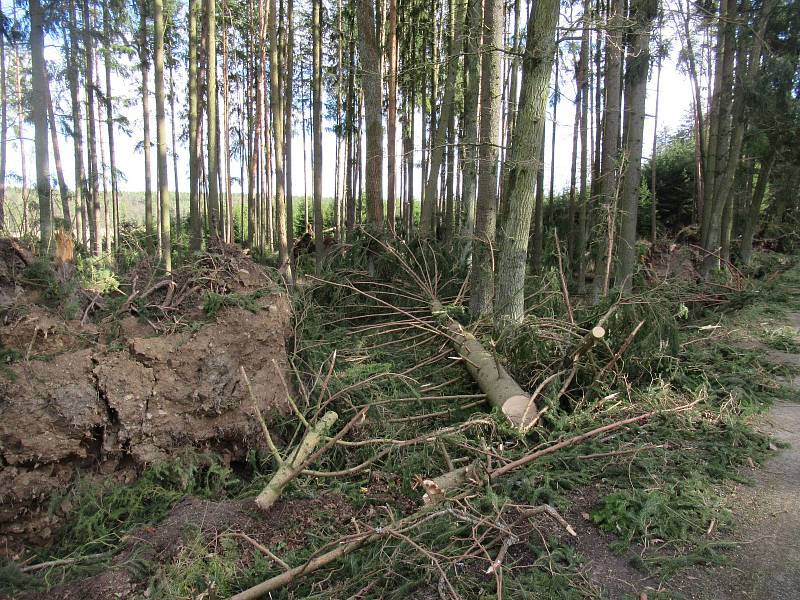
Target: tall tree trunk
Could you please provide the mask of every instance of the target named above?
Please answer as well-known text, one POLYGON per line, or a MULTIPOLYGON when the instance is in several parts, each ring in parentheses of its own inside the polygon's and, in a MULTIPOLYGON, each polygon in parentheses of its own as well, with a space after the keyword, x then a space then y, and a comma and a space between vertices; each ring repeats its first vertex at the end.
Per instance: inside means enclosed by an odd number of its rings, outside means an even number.
POLYGON ((104 0, 103 5, 104 40, 104 65, 105 87, 106 120, 109 149, 109 161, 112 202, 113 240, 119 240, 119 193, 117 177, 116 156, 116 151, 114 131, 113 108, 111 80, 112 72, 112 43, 111 14, 109 8, 109 0, 104 0))
POLYGON ((388 148, 387 155, 387 166, 388 170, 387 177, 388 192, 387 199, 387 221, 389 230, 392 235, 395 229, 396 207, 396 175, 397 171, 396 156, 397 90, 397 0, 388 0, 388 28, 386 41, 388 60, 388 86, 387 141, 388 148))
MULTIPOLYGON (((481 84, 480 97, 481 105, 479 158, 481 167, 478 180, 473 265, 471 277, 470 309, 474 315, 479 316, 491 313, 494 294, 494 247, 497 212, 497 185, 499 165, 498 143, 501 112, 500 50, 503 46, 503 2, 499 0, 485 0, 482 47, 481 52, 481 84)), ((527 240, 530 215, 526 223, 525 236, 527 240)), ((521 261, 523 270, 526 262, 524 252, 521 261)), ((536 151, 534 158, 539 157, 536 151)))
MULTIPOLYGON (((437 184, 447 139, 447 130, 451 115, 454 111, 456 80, 458 69, 458 56, 463 46, 462 31, 464 20, 464 0, 454 0, 454 20, 453 37, 451 42, 443 97, 437 125, 432 134, 430 156, 427 180, 421 208, 420 225, 420 236, 425 239, 435 234, 435 216, 438 198, 437 191, 437 184)), ((497 26, 502 28, 502 16, 497 26)))
POLYGON ((383 136, 382 113, 382 82, 378 41, 375 29, 376 11, 372 0, 360 0, 360 6, 358 12, 360 43, 360 60, 362 71, 362 85, 364 93, 364 107, 366 126, 366 179, 365 183, 368 224, 378 230, 383 226, 383 136))
POLYGON ((609 13, 607 21, 607 32, 605 77, 605 105, 603 129, 603 141, 599 187, 600 200, 602 204, 600 218, 606 220, 606 236, 600 235, 600 248, 595 276, 595 293, 604 296, 608 293, 609 275, 607 267, 613 255, 612 243, 618 188, 619 150, 618 146, 621 117, 621 104, 620 100, 623 35, 623 0, 610 0, 609 13))
POLYGON ((662 51, 659 46, 659 54, 657 60, 656 91, 656 101, 654 114, 653 135, 651 158, 650 164, 651 168, 650 197, 650 217, 651 223, 650 238, 651 244, 655 244, 657 237, 657 158, 658 121, 660 100, 660 85, 662 69, 662 51))
POLYGON ((641 177, 641 163, 645 114, 646 92, 650 59, 650 33, 658 8, 657 0, 634 0, 631 6, 632 38, 630 54, 626 62, 625 87, 626 120, 625 125, 625 147, 623 152, 625 157, 621 204, 621 220, 619 236, 616 282, 626 292, 630 293, 636 260, 637 224, 641 177))
POLYGON ((63 172, 60 149, 51 93, 48 85, 46 89, 47 99, 47 115, 50 133, 50 137, 53 148, 53 153, 62 207, 62 216, 64 221, 64 225, 67 231, 71 230, 72 226, 70 213, 69 194, 69 190, 63 172))
POLYGON ((179 235, 181 230, 180 196, 179 187, 178 154, 178 149, 176 131, 176 124, 178 116, 176 113, 175 102, 174 68, 171 63, 169 67, 170 105, 171 145, 172 145, 173 170, 173 174, 175 190, 175 200, 176 228, 179 235))
POLYGON ((589 129, 589 110, 591 91, 589 73, 590 34, 589 27, 591 9, 590 0, 584 0, 583 6, 584 14, 582 18, 583 26, 580 55, 580 65, 578 81, 579 89, 580 106, 575 108, 580 111, 580 188, 578 204, 578 214, 577 233, 575 241, 575 265, 577 273, 577 287, 580 294, 585 292, 587 221, 589 213, 589 160, 590 142, 588 133, 589 129))
POLYGON ((161 240, 163 264, 166 272, 170 274, 172 270, 171 255, 170 201, 168 185, 167 141, 166 111, 164 73, 164 24, 163 0, 153 0, 154 38, 154 71, 157 135, 157 170, 160 206, 161 240))
POLYGON ((152 168, 149 97, 149 60, 148 51, 149 45, 147 26, 148 0, 139 0, 140 23, 139 28, 139 54, 142 83, 143 144, 144 156, 145 184, 145 229, 148 249, 153 250, 158 244, 153 208, 152 185, 152 168))
POLYGON ((5 186, 7 154, 7 98, 6 75, 6 45, 4 37, 0 37, 0 230, 5 230, 5 186))
POLYGON ((84 201, 88 196, 86 189, 86 180, 84 174, 84 156, 83 133, 79 75, 79 52, 77 28, 77 19, 75 1, 69 0, 69 51, 67 69, 67 75, 70 92, 74 159, 75 195, 75 211, 76 239, 85 244, 87 240, 86 233, 86 222, 83 216, 85 209, 84 201))
POLYGON ((85 78, 87 105, 87 133, 88 159, 87 166, 89 183, 86 202, 89 224, 90 245, 93 254, 99 255, 101 250, 100 229, 100 209, 98 183, 97 140, 95 109, 95 86, 93 28, 89 6, 89 0, 83 0, 82 8, 83 16, 83 35, 86 67, 85 78))
POLYGON ((465 239, 465 256, 470 253, 474 231, 477 177, 478 129, 478 113, 480 90, 480 39, 482 24, 482 0, 468 0, 467 17, 467 30, 464 47, 464 131, 462 149, 464 159, 462 197, 462 203, 464 207, 464 216, 462 235, 465 239))
POLYGON ((218 180, 219 171, 217 115, 216 20, 216 0, 210 0, 205 3, 206 9, 205 19, 207 87, 206 91, 207 139, 208 173, 208 200, 209 228, 210 234, 213 239, 219 239, 221 235, 220 210, 218 180))
POLYGON ((502 320, 521 321, 524 315, 524 287, 528 237, 534 201, 533 194, 534 178, 541 163, 547 102, 555 47, 555 32, 559 11, 559 0, 539 0, 531 11, 527 28, 528 33, 523 63, 523 72, 520 101, 511 148, 507 159, 510 164, 507 192, 509 196, 507 217, 503 220, 503 233, 499 238, 496 287, 495 316, 502 320))
MULTIPOLYGON (((223 107, 222 116, 223 120, 222 133, 222 149, 225 167, 225 193, 227 218, 224 238, 230 243, 234 243, 234 229, 231 166, 229 107, 230 102, 229 93, 229 59, 228 36, 228 25, 224 25, 222 33, 223 59, 223 74, 222 81, 223 107)), ((224 2, 224 16, 227 16, 228 10, 227 2, 224 2)))
POLYGON ((51 208, 47 113, 48 81, 44 51, 43 10, 39 0, 31 0, 29 4, 30 10, 30 42, 32 73, 32 83, 31 114, 35 132, 35 148, 37 179, 37 191, 39 202, 40 232, 40 240, 43 251, 48 250, 52 232, 52 221, 51 208))
POLYGON ((287 221, 287 209, 285 193, 284 144, 284 117, 281 93, 282 88, 281 84, 278 45, 279 44, 277 22, 278 18, 276 0, 270 0, 267 19, 269 31, 270 72, 270 87, 271 93, 269 99, 273 125, 275 173, 275 207, 276 213, 275 224, 281 269, 285 267, 287 276, 291 281, 292 275, 288 242, 287 221))
POLYGON ((313 101, 313 158, 314 162, 313 175, 314 217, 314 239, 316 251, 316 271, 321 272, 324 255, 323 232, 324 226, 322 204, 322 84, 322 41, 321 22, 322 0, 314 0, 312 8, 313 66, 313 79, 312 83, 313 101))
MULTIPOLYGON (((718 250, 725 261, 729 254, 729 244, 725 237, 729 224, 725 222, 725 211, 732 211, 732 188, 736 172, 740 163, 745 127, 747 95, 752 83, 751 79, 757 73, 760 66, 763 41, 771 14, 777 4, 776 0, 768 0, 762 3, 757 20, 758 25, 749 50, 749 65, 743 39, 750 28, 749 24, 741 25, 740 46, 735 58, 737 72, 736 85, 733 85, 732 74, 734 59, 732 55, 735 44, 735 31, 733 23, 726 23, 725 46, 722 81, 723 88, 720 97, 718 117, 720 121, 716 157, 713 193, 709 194, 711 205, 704 238, 704 248, 708 252, 700 270, 705 274, 719 266, 718 250)), ((735 0, 731 0, 727 10, 728 15, 738 14, 735 0)))
POLYGON ((199 45, 198 30, 198 22, 199 0, 189 0, 188 25, 189 42, 188 47, 188 71, 189 153, 189 205, 190 213, 190 249, 196 252, 200 250, 202 243, 202 226, 199 195, 199 164, 200 160, 198 126, 199 115, 198 70, 198 49, 199 45))
MULTIPOLYGON (((289 248, 293 247, 295 234, 294 217, 294 205, 292 179, 292 150, 293 108, 294 58, 294 49, 293 0, 286 0, 286 20, 285 77, 284 81, 285 85, 285 129, 284 133, 285 141, 284 151, 285 155, 286 201, 287 235, 287 243, 289 248)), ((305 213, 307 218, 308 210, 306 205, 305 213)))

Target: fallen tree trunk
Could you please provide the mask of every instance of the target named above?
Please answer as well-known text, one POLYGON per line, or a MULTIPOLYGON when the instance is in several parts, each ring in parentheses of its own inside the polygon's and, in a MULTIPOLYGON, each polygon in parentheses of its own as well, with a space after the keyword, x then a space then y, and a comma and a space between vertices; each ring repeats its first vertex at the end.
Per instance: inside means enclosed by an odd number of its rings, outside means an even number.
POLYGON ((298 475, 305 467, 308 459, 320 443, 325 440, 331 428, 338 418, 337 412, 329 411, 311 428, 307 432, 305 436, 291 456, 278 465, 278 469, 270 481, 255 500, 257 506, 263 511, 268 511, 278 499, 286 485, 298 475))
POLYGON ((433 316, 444 316, 446 320, 444 326, 455 349, 464 361, 469 372, 491 404, 500 409, 512 425, 524 431, 530 423, 537 421, 538 412, 529 394, 523 390, 500 363, 496 355, 486 350, 473 334, 467 331, 458 323, 448 316, 439 302, 435 301, 431 306, 433 316))

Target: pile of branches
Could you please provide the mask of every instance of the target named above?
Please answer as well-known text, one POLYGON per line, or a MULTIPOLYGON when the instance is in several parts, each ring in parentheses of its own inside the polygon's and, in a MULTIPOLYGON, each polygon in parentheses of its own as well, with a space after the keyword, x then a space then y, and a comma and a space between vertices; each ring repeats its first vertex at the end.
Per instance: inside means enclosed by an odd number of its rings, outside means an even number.
POLYGON ((209 299, 224 296, 252 294, 275 288, 275 279, 269 276, 265 267, 258 264, 238 246, 218 242, 210 243, 206 250, 195 255, 168 274, 164 274, 156 257, 146 258, 127 274, 120 288, 122 296, 115 311, 109 318, 114 319, 123 314, 130 313, 146 320, 156 331, 171 332, 181 326, 187 318, 191 318, 208 306, 209 299))

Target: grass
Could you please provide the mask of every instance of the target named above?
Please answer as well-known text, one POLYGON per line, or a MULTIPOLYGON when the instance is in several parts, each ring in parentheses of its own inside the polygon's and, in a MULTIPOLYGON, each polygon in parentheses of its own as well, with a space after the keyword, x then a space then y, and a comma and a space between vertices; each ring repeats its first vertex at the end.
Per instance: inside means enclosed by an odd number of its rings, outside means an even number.
MULTIPOLYGON (((665 581, 685 565, 716 563, 723 559, 724 537, 733 523, 719 485, 741 480, 740 467, 770 457, 770 440, 752 429, 751 418, 785 390, 774 381, 791 370, 769 364, 758 351, 742 350, 732 339, 711 337, 699 327, 713 323, 729 329, 784 316, 800 302, 792 288, 800 281, 797 267, 734 297, 723 313, 680 309, 677 290, 657 290, 643 301, 621 309, 609 326, 608 348, 598 348, 579 375, 568 405, 552 404, 545 421, 528 440, 520 437, 482 407, 458 408, 465 402, 420 399, 424 396, 474 394, 477 390, 458 365, 446 359, 424 364, 441 350, 441 340, 418 338, 416 329, 381 326, 395 319, 381 303, 334 284, 309 285, 294 294, 296 321, 291 356, 296 372, 297 403, 304 411, 328 403, 344 418, 360 406, 372 404, 366 420, 349 439, 405 439, 480 415, 488 422, 471 430, 442 436, 439 443, 394 448, 369 469, 345 478, 300 478, 284 492, 288 500, 342 493, 352 506, 362 527, 408 513, 419 505, 421 492, 414 484, 414 475, 428 476, 448 470, 447 459, 472 458, 492 449, 513 460, 536 445, 547 444, 628 415, 698 399, 696 411, 666 415, 545 457, 482 489, 458 505, 467 515, 483 515, 493 523, 514 523, 514 505, 550 503, 566 514, 583 509, 578 500, 585 489, 601 491, 589 510, 593 523, 616 538, 616 550, 637 556, 634 567, 665 581), (649 324, 621 359, 619 375, 593 382, 592 375, 641 319, 649 324), (721 540, 705 535, 713 521, 721 540), (587 454, 616 453, 596 459, 586 459, 587 454)), ((326 569, 272 594, 273 599, 349 597, 370 586, 364 597, 413 598, 436 592, 443 579, 429 556, 435 556, 462 597, 496 598, 495 581, 482 573, 487 563, 468 556, 474 535, 483 535, 489 556, 495 556, 502 540, 495 529, 442 515, 413 531, 413 543, 394 537, 354 553, 326 569)), ((149 467, 134 484, 120 486, 84 480, 55 501, 72 503, 72 515, 50 557, 119 550, 122 539, 138 527, 156 525, 186 494, 216 499, 254 496, 273 469, 271 458, 253 450, 248 465, 234 473, 211 456, 149 467)), ((198 531, 189 530, 175 559, 163 564, 136 565, 153 598, 225 597, 277 573, 275 566, 250 547, 224 537, 212 543, 198 531)), ((504 579, 505 598, 581 598, 602 596, 582 575, 584 557, 577 554, 565 535, 539 534, 528 528, 520 543, 510 547, 504 579)), ((526 384, 576 342, 570 339, 546 339, 541 319, 564 319, 553 272, 531 285, 536 314, 515 331, 483 331, 497 341, 498 357, 526 384)), ((379 279, 406 286, 390 256, 371 257, 368 240, 357 241, 348 264, 330 264, 328 277, 339 284, 362 278, 371 267, 379 279)), ((271 548, 291 565, 302 564, 315 550, 340 535, 332 515, 324 515, 303 531, 305 546, 271 548)), ((381 446, 335 447, 312 467, 319 470, 347 469, 371 458, 381 446)), ((8 590, 44 586, 42 578, 24 578, 8 564, 0 569, 0 581, 8 590)), ((271 424, 274 436, 289 443, 303 435, 295 417, 271 424)), ((55 569, 43 579, 49 585, 87 574, 81 567, 55 569)), ((589 326, 607 307, 578 306, 575 319, 589 326)), ((228 302, 247 308, 250 297, 219 299, 208 297, 207 312, 215 312, 228 302)), ((444 299, 458 294, 459 271, 449 280, 442 276, 439 292, 444 299)), ((425 254, 431 270, 450 273, 445 257, 425 254)), ((417 299, 393 297, 408 310, 420 305, 417 299)), ((452 317, 467 322, 469 314, 451 306, 452 317)))

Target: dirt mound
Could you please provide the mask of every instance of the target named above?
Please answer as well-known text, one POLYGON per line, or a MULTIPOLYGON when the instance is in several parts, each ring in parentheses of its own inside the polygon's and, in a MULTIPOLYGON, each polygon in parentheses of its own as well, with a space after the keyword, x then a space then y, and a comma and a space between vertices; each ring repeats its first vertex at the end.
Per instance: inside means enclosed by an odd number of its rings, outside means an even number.
MULTIPOLYGON (((166 460, 176 451, 189 447, 221 453, 229 462, 244 459, 249 449, 262 443, 260 428, 239 368, 245 368, 264 417, 288 410, 282 374, 288 370, 285 342, 289 333, 290 307, 286 295, 278 292, 263 270, 244 255, 229 253, 208 259, 219 268, 218 277, 232 277, 224 287, 212 278, 217 301, 215 322, 154 337, 156 329, 124 314, 112 345, 101 344, 97 326, 61 320, 39 306, 24 306, 24 313, 0 327, 0 348, 10 356, 0 377, 0 547, 21 539, 38 544, 47 544, 63 514, 48 509, 50 496, 73 480, 77 473, 108 475, 118 470, 133 472, 150 463, 166 460)), ((202 290, 187 292, 185 301, 196 301, 202 290)))

